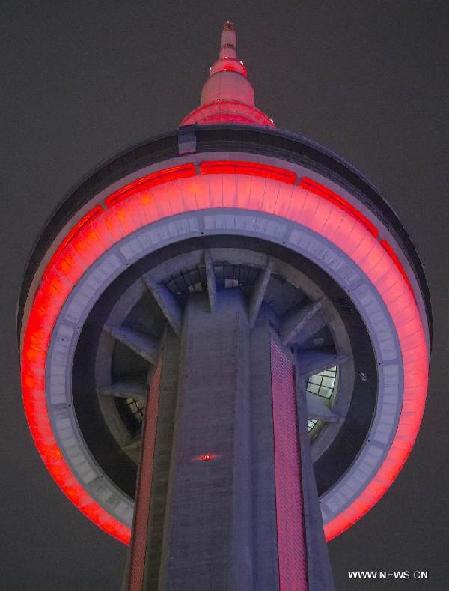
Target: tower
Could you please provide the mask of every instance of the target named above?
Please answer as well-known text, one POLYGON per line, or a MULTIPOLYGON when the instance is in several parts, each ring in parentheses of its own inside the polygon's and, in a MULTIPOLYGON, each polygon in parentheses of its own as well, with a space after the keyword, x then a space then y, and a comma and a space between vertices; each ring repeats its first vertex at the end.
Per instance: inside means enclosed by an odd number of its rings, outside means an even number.
POLYGON ((424 274, 411 242, 393 212, 372 187, 348 164, 302 137, 278 129, 254 104, 254 94, 243 65, 237 58, 234 28, 228 22, 223 31, 220 55, 202 92, 201 106, 186 117, 179 128, 125 153, 98 170, 62 204, 35 248, 25 279, 18 313, 24 407, 35 442, 49 470, 66 495, 101 528, 127 543, 131 535, 134 490, 138 481, 129 584, 135 588, 192 589, 238 589, 331 589, 322 529, 329 540, 355 522, 382 496, 406 459, 419 429, 427 387, 430 311, 424 274))

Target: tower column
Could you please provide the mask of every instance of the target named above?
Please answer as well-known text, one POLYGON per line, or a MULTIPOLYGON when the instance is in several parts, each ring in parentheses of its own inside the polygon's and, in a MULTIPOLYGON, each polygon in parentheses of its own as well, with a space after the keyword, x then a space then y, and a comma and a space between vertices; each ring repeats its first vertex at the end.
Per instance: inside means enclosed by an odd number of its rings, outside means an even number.
POLYGON ((249 342, 250 330, 244 301, 237 289, 218 294, 214 310, 211 314, 208 299, 204 296, 190 298, 185 312, 181 340, 181 352, 178 397, 170 473, 159 589, 193 591, 207 590, 252 589, 252 565, 250 439, 249 360, 249 342))
POLYGON ((128 584, 128 591, 331 591, 330 570, 316 490, 306 428, 307 416, 305 401, 296 390, 294 361, 290 351, 282 346, 270 320, 269 310, 263 305, 255 323, 249 322, 248 305, 239 288, 217 291, 212 311, 207 294, 192 294, 186 304, 180 338, 167 329, 150 385, 146 408, 128 584))

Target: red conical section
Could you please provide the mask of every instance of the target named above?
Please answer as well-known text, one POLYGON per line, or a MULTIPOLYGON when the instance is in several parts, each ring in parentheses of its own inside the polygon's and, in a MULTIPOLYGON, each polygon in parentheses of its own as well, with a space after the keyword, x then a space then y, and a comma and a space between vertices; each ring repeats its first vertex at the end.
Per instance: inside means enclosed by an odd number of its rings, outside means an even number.
POLYGON ((247 71, 242 61, 238 60, 236 48, 236 33, 234 25, 227 20, 222 31, 219 58, 210 69, 210 76, 203 87, 201 95, 201 105, 186 116, 179 125, 230 123, 274 127, 273 121, 264 113, 254 106, 254 90, 247 77, 247 71))

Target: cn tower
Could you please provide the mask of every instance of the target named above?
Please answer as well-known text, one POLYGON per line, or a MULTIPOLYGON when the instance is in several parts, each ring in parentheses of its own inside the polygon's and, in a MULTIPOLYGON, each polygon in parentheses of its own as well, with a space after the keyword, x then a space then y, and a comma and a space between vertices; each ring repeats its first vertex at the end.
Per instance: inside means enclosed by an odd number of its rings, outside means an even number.
POLYGON ((326 543, 349 528, 374 506, 394 481, 410 453, 419 430, 427 393, 431 335, 431 310, 425 276, 414 246, 396 215, 369 182, 346 161, 304 137, 281 129, 257 106, 245 64, 238 58, 235 26, 227 20, 222 30, 219 54, 202 89, 200 106, 184 117, 177 128, 126 151, 97 169, 62 203, 38 239, 25 274, 18 309, 18 328, 24 410, 34 442, 48 471, 67 498, 98 527, 130 547, 123 587, 124 591, 331 591, 334 587, 326 543))

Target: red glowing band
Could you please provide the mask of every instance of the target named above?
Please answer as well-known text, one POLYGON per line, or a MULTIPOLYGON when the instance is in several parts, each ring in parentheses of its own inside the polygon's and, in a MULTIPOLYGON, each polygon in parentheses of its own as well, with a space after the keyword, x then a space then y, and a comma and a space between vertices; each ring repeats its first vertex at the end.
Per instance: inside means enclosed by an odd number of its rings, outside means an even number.
POLYGON ((298 185, 292 184, 290 171, 258 163, 212 161, 201 163, 201 174, 196 174, 192 163, 148 175, 127 185, 104 200, 104 207, 97 205, 80 220, 62 241, 44 271, 24 328, 21 356, 22 391, 26 416, 37 448, 47 468, 62 491, 95 524, 124 543, 130 543, 130 529, 102 508, 86 491, 72 472, 59 447, 52 429, 46 403, 45 369, 47 352, 55 323, 70 293, 87 269, 112 246, 135 231, 158 220, 185 212, 219 207, 258 211, 289 219, 325 237, 350 257, 373 283, 389 311, 397 332, 402 353, 404 373, 404 400, 397 431, 388 454, 375 476, 353 503, 325 526, 325 533, 328 540, 343 532, 364 515, 382 496, 393 482, 410 453, 419 430, 426 398, 428 374, 428 354, 423 325, 406 272, 391 245, 378 239, 371 222, 341 197, 315 182, 304 181, 298 185))
POLYGON ((377 237, 379 233, 377 227, 365 216, 356 208, 353 205, 333 191, 313 180, 306 177, 300 180, 300 186, 336 204, 361 221, 373 236, 377 237))
POLYGON ((248 77, 247 70, 243 63, 237 59, 227 58, 222 59, 218 60, 211 66, 210 71, 210 76, 217 74, 224 71, 238 73, 246 78, 248 77))
POLYGON ((109 207, 113 206, 116 202, 122 201, 134 194, 136 190, 142 191, 150 189, 158 185, 182 178, 187 178, 195 175, 196 173, 194 164, 189 163, 179 166, 173 167, 152 173, 144 177, 138 179, 121 188, 113 193, 105 199, 105 205, 109 207))
POLYGON ((216 160, 214 161, 208 161, 200 163, 200 170, 201 174, 241 174, 262 177, 280 181, 289 184, 295 184, 297 176, 294 172, 278 167, 242 161, 228 161, 216 160))

